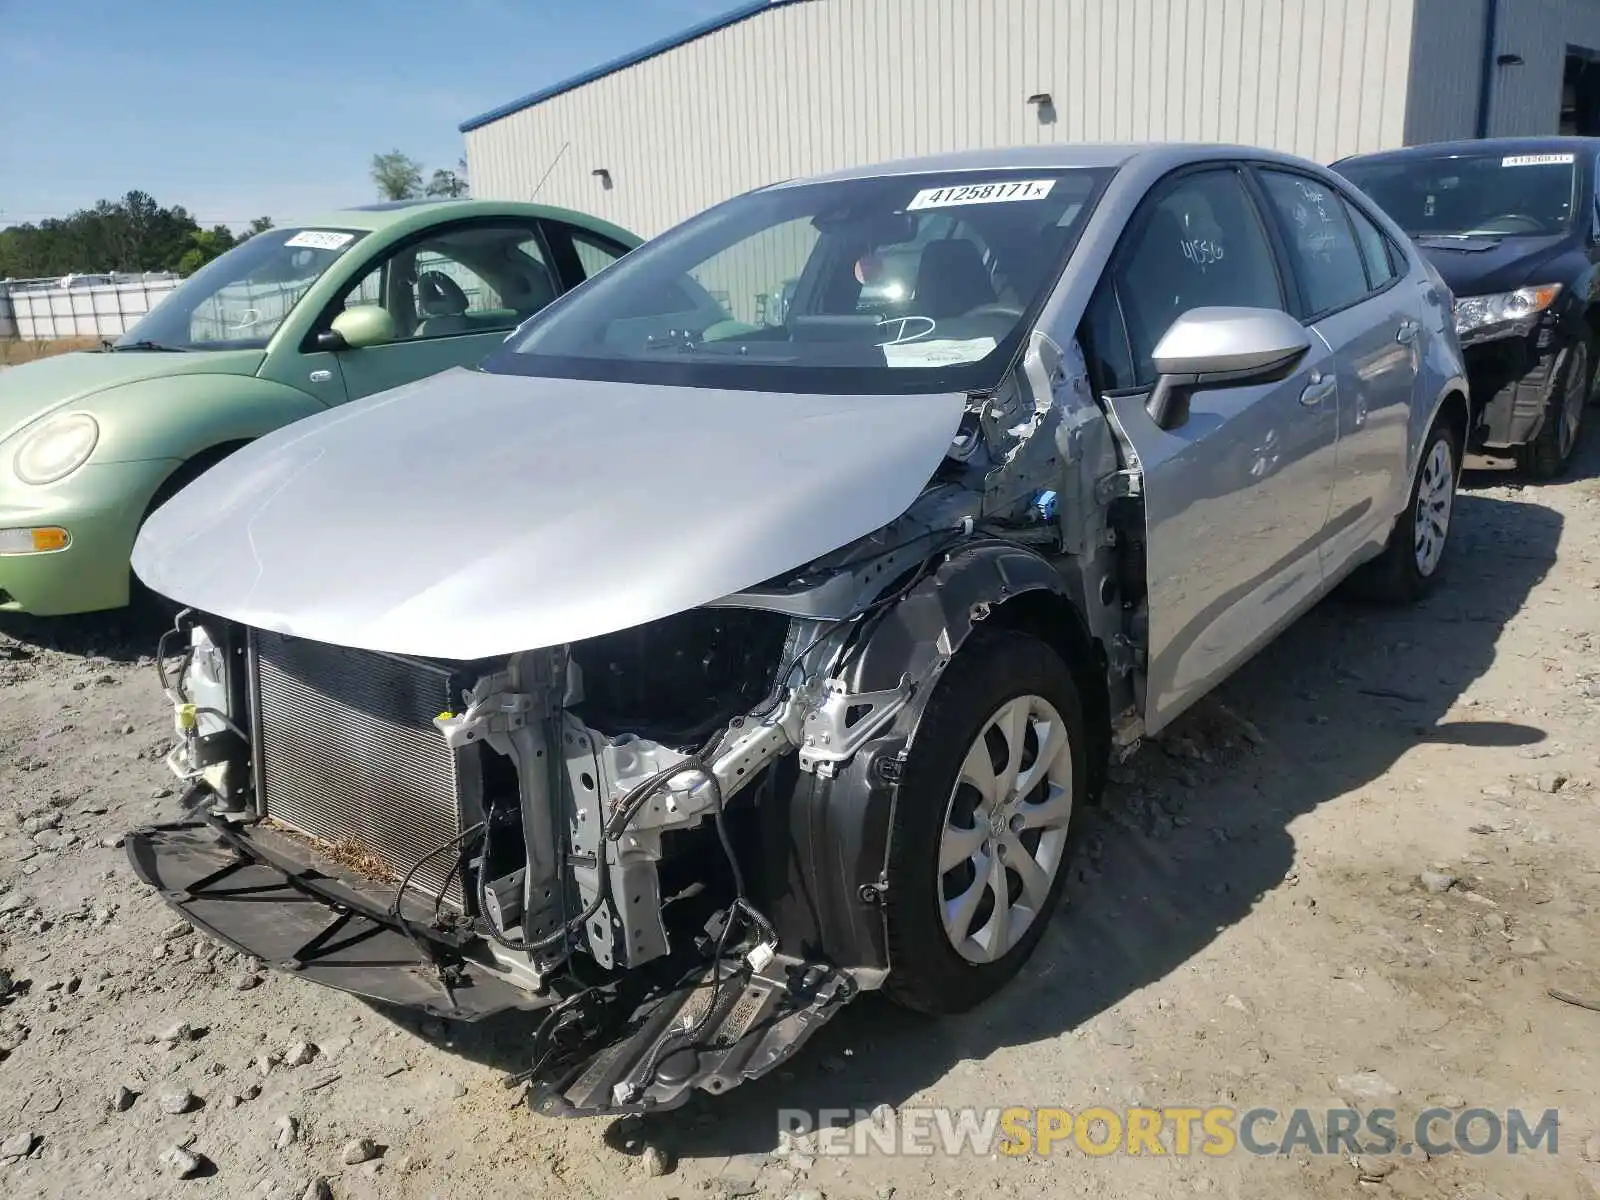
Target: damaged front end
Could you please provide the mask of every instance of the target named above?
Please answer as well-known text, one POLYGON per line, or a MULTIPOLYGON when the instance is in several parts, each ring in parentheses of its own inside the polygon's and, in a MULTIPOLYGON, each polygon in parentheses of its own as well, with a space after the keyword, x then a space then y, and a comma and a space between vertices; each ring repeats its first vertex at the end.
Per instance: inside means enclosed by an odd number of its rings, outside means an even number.
POLYGON ((528 1072, 536 1108, 551 1113, 635 1112, 679 1105, 696 1089, 717 1093, 776 1068, 855 994, 882 986, 891 969, 885 927, 890 831, 908 751, 935 683, 978 625, 1004 619, 1069 647, 1102 730, 1133 703, 1121 577, 1103 481, 1118 468, 1111 430, 1090 395, 1081 357, 1036 334, 1000 389, 969 401, 954 443, 915 501, 887 525, 767 582, 627 629, 511 654, 462 661, 350 648, 188 611, 178 619, 181 661, 160 656, 180 738, 169 764, 190 786, 190 821, 138 829, 127 841, 134 867, 187 921, 282 970, 374 1000, 468 1021, 507 1008, 537 1009, 528 1072))

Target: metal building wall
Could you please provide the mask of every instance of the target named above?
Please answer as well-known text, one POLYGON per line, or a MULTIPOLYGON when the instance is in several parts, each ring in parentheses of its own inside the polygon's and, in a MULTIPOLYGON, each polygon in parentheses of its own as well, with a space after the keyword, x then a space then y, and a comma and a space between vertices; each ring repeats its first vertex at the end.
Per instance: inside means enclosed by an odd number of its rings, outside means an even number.
POLYGON ((1489 131, 1492 135, 1519 135, 1557 133, 1559 125, 1564 62, 1568 43, 1600 52, 1600 0, 1501 0, 1502 9, 1496 41, 1496 54, 1516 53, 1524 59, 1521 65, 1496 68, 1489 131))
MULTIPOLYGON (((1410 65, 1411 89, 1405 128, 1406 144, 1475 137, 1488 0, 1415 0, 1415 26, 1410 65)), ((1503 22, 1499 40, 1505 41, 1503 22)))
POLYGON ((1414 0, 811 0, 770 10, 466 133, 467 152, 475 193, 570 204, 649 236, 727 196, 770 181, 865 162, 949 149, 1047 141, 1180 139, 1238 141, 1288 149, 1325 162, 1348 153, 1401 144, 1405 128, 1414 0), (1054 120, 1043 122, 1027 98, 1043 91, 1054 96, 1054 120), (592 172, 610 173, 609 190, 592 172))
MULTIPOLYGON (((1487 134, 1494 136, 1553 134, 1559 131, 1564 61, 1568 44, 1600 53, 1600 0, 1499 0, 1494 55, 1516 54, 1523 58, 1521 64, 1492 67, 1487 134)), ((1407 144, 1475 136, 1490 0, 1416 0, 1416 31, 1411 54, 1411 101, 1406 123, 1407 144)))

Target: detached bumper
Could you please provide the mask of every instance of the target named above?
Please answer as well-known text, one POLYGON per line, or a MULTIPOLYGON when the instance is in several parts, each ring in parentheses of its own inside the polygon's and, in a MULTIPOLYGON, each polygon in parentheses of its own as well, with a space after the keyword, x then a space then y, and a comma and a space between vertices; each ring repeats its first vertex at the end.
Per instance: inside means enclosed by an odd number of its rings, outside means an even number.
POLYGON ((1524 445, 1539 436, 1564 343, 1538 344, 1550 336, 1548 330, 1523 338, 1508 338, 1470 345, 1464 349, 1471 393, 1481 413, 1472 449, 1504 449, 1524 445))
POLYGON ((274 848, 275 834, 258 835, 212 822, 196 821, 144 827, 130 834, 125 845, 136 875, 155 889, 185 921, 236 950, 260 958, 271 967, 327 987, 435 1016, 470 1021, 504 1010, 542 1007, 550 1003, 503 980, 488 964, 472 955, 473 936, 442 936, 424 926, 428 913, 419 912, 411 919, 413 938, 380 906, 342 881, 290 857, 290 844, 274 848))

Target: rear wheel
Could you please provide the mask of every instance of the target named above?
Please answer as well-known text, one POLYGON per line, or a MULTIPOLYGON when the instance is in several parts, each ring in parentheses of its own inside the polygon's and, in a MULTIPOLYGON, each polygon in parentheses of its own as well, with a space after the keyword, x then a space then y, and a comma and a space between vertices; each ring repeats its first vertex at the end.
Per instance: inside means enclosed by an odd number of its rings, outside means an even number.
POLYGON ((892 968, 885 991, 905 1006, 931 1013, 961 1012, 988 998, 1015 975, 1042 935, 1063 888, 1069 830, 1086 789, 1088 744, 1081 701, 1070 671, 1053 649, 1025 633, 1000 631, 978 635, 958 656, 940 682, 921 721, 906 766, 892 831, 886 917, 892 968))
POLYGON ((1359 593, 1381 602, 1400 603, 1418 600, 1431 591, 1441 573, 1454 511, 1461 450, 1454 432, 1447 422, 1437 418, 1425 441, 1406 510, 1398 517, 1383 553, 1356 573, 1351 582, 1359 593))
POLYGON ((1548 396, 1543 424, 1534 440, 1518 449, 1518 462, 1523 473, 1536 480, 1552 480, 1564 474, 1570 464, 1593 382, 1594 370, 1594 349, 1591 336, 1586 335, 1568 346, 1556 371, 1556 379, 1548 396))

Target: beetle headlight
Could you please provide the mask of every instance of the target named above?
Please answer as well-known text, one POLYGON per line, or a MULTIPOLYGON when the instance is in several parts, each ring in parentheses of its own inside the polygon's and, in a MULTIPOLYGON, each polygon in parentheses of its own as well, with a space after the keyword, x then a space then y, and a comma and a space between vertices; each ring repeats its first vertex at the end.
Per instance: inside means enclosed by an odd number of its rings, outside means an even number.
POLYGON ((1492 332, 1515 333, 1528 333, 1542 314, 1556 299, 1562 289, 1562 284, 1532 285, 1507 293, 1457 298, 1455 305, 1455 324, 1458 335, 1483 334, 1492 332))
POLYGON ((23 482, 34 485, 48 484, 69 475, 85 463, 94 449, 99 435, 99 427, 94 418, 87 413, 74 413, 47 420, 26 436, 16 453, 13 465, 16 474, 23 482))

